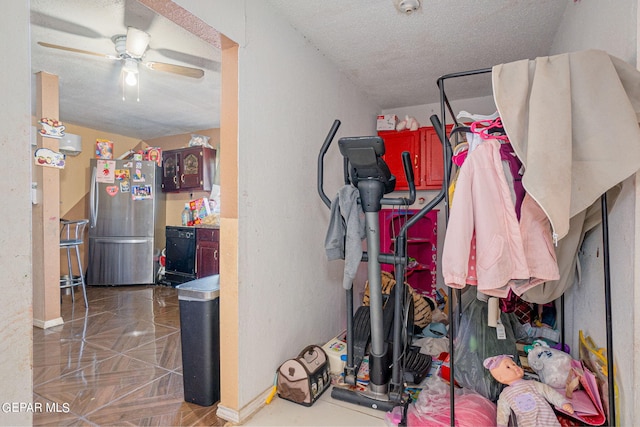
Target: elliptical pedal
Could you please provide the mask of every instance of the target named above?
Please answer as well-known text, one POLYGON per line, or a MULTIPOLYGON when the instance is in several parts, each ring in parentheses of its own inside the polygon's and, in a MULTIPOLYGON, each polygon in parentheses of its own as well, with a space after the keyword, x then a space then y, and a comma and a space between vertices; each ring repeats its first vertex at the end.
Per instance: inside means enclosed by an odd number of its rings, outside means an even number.
POLYGON ((432 362, 432 356, 421 353, 417 347, 411 347, 404 356, 404 372, 403 377, 406 382, 416 384, 422 382, 429 372, 432 362))

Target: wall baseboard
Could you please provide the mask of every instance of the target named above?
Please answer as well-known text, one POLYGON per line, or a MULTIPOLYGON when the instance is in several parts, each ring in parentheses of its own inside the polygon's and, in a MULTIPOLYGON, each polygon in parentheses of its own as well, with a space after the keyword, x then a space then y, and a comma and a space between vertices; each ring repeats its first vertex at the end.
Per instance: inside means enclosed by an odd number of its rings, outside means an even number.
POLYGON ((62 317, 58 317, 58 318, 45 321, 44 321, 37 319, 33 319, 33 325, 38 328, 45 329, 63 324, 64 324, 64 319, 63 321, 62 317))
POLYGON ((265 404, 265 402, 271 391, 271 387, 265 391, 244 407, 239 410, 229 408, 219 404, 217 410, 216 414, 218 417, 235 424, 241 424, 243 423, 261 409, 265 404))

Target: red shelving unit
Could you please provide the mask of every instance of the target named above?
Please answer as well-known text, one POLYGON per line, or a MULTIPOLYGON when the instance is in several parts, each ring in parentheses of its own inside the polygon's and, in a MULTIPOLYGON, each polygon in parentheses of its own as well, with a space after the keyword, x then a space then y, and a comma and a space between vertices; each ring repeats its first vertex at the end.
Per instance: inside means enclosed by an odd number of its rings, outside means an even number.
MULTIPOLYGON (((438 210, 432 210, 423 217, 414 225, 408 229, 407 240, 407 254, 410 260, 405 277, 406 282, 410 284, 412 288, 422 295, 435 299, 436 295, 437 251, 437 218, 438 210)), ((383 209, 379 212, 381 252, 391 253, 394 249, 395 237, 399 232, 404 223, 418 213, 418 210, 408 209, 383 209)), ((383 271, 394 272, 394 266, 383 264, 381 267, 383 271)))

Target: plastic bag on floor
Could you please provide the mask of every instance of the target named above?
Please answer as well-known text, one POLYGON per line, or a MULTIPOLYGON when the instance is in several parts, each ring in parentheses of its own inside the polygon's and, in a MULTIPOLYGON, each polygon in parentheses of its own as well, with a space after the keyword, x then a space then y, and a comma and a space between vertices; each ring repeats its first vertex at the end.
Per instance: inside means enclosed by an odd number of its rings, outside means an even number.
POLYGON ((527 335, 513 313, 500 313, 500 320, 505 329, 505 339, 498 339, 496 328, 487 326, 488 308, 487 303, 472 296, 467 304, 463 303, 463 310, 458 333, 454 343, 455 347, 454 357, 455 369, 454 373, 456 382, 460 385, 475 391, 491 401, 496 401, 504 387, 493 378, 488 370, 483 367, 484 358, 502 354, 513 355, 515 361, 519 360, 516 345, 516 339, 527 335))
MULTIPOLYGON (((450 386, 439 377, 434 375, 427 380, 416 402, 410 404, 407 413, 407 426, 434 427, 450 427, 450 386)), ((462 427, 493 426, 496 421, 496 405, 476 392, 463 388, 457 388, 455 392, 455 426, 462 427)))

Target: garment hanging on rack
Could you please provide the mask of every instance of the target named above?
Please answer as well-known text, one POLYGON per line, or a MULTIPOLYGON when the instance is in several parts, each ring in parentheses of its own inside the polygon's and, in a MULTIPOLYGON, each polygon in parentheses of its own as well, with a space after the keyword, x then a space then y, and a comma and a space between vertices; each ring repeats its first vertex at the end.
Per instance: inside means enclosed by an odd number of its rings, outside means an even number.
POLYGON ((504 143, 500 145, 500 156, 512 196, 512 200, 514 200, 515 210, 517 219, 520 220, 521 214, 521 206, 525 195, 525 191, 522 182, 522 175, 523 171, 521 163, 515 154, 510 144, 504 143))
POLYGON ((602 51, 585 51, 513 62, 494 66, 492 72, 494 98, 504 126, 518 156, 525 166, 523 184, 529 194, 538 202, 549 218, 558 239, 562 238, 569 232, 569 219, 587 208, 605 192, 637 171, 640 164, 640 130, 637 125, 640 111, 640 72, 629 64, 602 51))
MULTIPOLYGON (((514 203, 517 221, 519 221, 521 216, 521 206, 524 199, 525 193, 521 180, 522 174, 522 165, 509 143, 501 143, 499 149, 501 159, 505 177, 512 201, 514 203)), ((466 283, 473 286, 477 286, 476 265, 476 238, 474 233, 470 246, 469 258, 466 283)), ((456 146, 453 152, 454 163, 460 168, 466 158, 467 151, 463 145, 467 143, 461 143, 456 146)), ((450 206, 452 206, 455 192, 455 185, 457 180, 459 169, 458 169, 455 176, 452 180, 449 190, 449 200, 450 206)), ((508 310, 501 310, 507 313, 508 310)))
POLYGON ((445 282, 449 287, 462 288, 467 284, 469 255, 473 236, 475 231, 478 257, 476 264, 478 290, 488 295, 505 298, 510 288, 518 295, 542 282, 559 279, 557 263, 551 242, 551 234, 548 220, 537 204, 526 195, 522 204, 522 216, 519 224, 516 216, 515 209, 506 180, 500 156, 500 143, 496 140, 487 140, 477 148, 461 167, 456 186, 455 200, 452 206, 444 244, 442 265, 445 282))
POLYGON ((360 201, 358 189, 351 185, 344 185, 338 192, 331 204, 330 220, 325 240, 325 249, 328 260, 345 259, 343 283, 344 289, 350 289, 363 255, 362 242, 366 237, 364 215, 360 201))
MULTIPOLYGON (((500 155, 508 184, 515 207, 517 218, 520 219, 520 208, 525 192, 522 182, 523 167, 512 147, 508 142, 503 141, 500 146, 500 155)), ((449 202, 451 206, 457 178, 458 171, 472 150, 470 145, 466 140, 454 146, 452 154, 452 162, 458 167, 449 189, 449 202)), ((472 135, 478 136, 476 144, 478 145, 485 139, 472 132, 472 135)))
POLYGON ((490 139, 497 139, 504 142, 508 142, 509 140, 507 135, 504 130, 500 116, 494 120, 483 120, 477 121, 472 123, 470 127, 471 132, 475 133, 485 140, 490 139))
POLYGON ((490 115, 483 115, 470 113, 466 111, 462 110, 456 115, 456 119, 460 120, 461 119, 471 119, 472 121, 489 120, 493 120, 499 117, 499 113, 497 111, 493 113, 490 115))
MULTIPOLYGON (((555 249, 560 275, 558 280, 546 282, 527 291, 520 297, 529 303, 544 304, 549 303, 558 299, 575 283, 580 281, 581 271, 579 263, 578 252, 587 233, 601 223, 601 204, 598 200, 585 210, 573 216, 570 220, 570 226, 568 234, 559 241, 555 249)), ((608 205, 608 212, 612 209, 623 185, 619 184, 607 191, 608 205)))

